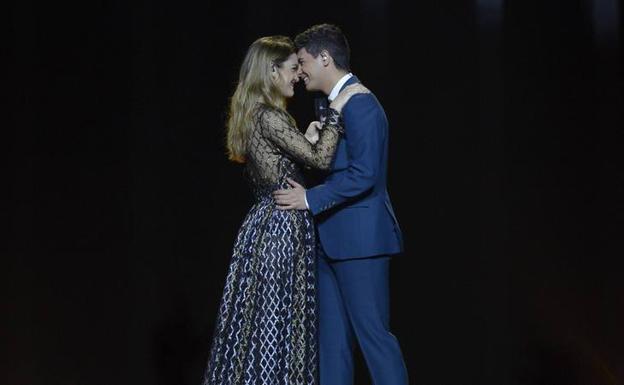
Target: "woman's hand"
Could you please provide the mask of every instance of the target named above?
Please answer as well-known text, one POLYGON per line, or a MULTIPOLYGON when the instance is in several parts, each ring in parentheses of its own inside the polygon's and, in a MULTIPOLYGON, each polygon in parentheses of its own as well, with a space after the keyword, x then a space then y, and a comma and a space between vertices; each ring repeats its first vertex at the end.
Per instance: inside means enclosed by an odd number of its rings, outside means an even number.
POLYGON ((319 137, 319 132, 322 128, 322 124, 318 121, 312 121, 308 127, 305 134, 305 138, 312 144, 316 144, 317 141, 318 143, 319 137))
POLYGON ((353 95, 370 93, 370 90, 368 89, 360 83, 356 83, 345 87, 331 103, 329 107, 334 109, 340 113, 345 104, 346 104, 353 95))

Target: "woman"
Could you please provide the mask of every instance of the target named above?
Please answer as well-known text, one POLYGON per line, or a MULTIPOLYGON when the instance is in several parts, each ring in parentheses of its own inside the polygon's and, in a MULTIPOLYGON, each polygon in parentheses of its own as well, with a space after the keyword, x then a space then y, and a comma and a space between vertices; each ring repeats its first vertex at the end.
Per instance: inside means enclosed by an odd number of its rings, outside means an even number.
POLYGON ((288 188, 287 177, 303 184, 300 164, 328 170, 342 132, 339 116, 341 109, 353 94, 368 92, 361 84, 346 89, 330 104, 329 115, 322 124, 312 121, 305 137, 297 128, 293 119, 285 110, 286 100, 294 95, 294 84, 298 81, 299 66, 293 43, 289 38, 281 36, 259 38, 250 47, 242 64, 237 87, 231 101, 227 126, 227 144, 230 160, 244 163, 256 200, 245 219, 237 236, 221 302, 208 365, 204 377, 203 385, 248 384, 284 385, 289 384, 314 385, 317 377, 315 237, 312 215, 308 211, 278 210, 271 194, 274 190, 288 188))

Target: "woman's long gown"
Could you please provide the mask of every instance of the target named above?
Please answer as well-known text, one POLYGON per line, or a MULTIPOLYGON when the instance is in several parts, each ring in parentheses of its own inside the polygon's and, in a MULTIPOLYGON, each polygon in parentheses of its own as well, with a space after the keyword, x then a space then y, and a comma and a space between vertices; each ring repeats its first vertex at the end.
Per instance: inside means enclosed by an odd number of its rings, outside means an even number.
POLYGON ((302 184, 301 164, 323 169, 329 169, 342 130, 336 120, 325 125, 316 144, 312 146, 297 128, 292 118, 284 111, 259 103, 254 111, 246 159, 246 169, 255 197, 255 202, 244 220, 236 239, 220 305, 208 364, 202 385, 313 385, 317 383, 317 329, 315 235, 312 216, 309 211, 289 210, 278 210, 271 194, 274 190, 287 188, 286 176, 302 184))

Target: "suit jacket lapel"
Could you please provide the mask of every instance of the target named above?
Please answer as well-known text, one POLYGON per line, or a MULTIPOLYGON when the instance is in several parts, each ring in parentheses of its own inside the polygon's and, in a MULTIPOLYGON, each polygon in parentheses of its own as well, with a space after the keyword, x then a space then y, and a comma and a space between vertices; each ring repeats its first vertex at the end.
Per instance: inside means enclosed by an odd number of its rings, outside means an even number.
POLYGON ((354 75, 350 78, 349 78, 341 88, 340 91, 341 91, 346 87, 349 85, 357 83, 360 83, 359 79, 354 75))

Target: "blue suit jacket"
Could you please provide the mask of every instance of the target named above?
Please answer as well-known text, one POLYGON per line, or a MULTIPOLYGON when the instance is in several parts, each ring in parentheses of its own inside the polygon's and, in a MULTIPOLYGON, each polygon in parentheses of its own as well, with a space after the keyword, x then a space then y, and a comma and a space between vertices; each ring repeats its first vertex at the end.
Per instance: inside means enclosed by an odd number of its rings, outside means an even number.
MULTIPOLYGON (((345 133, 338 146, 330 173, 322 184, 307 190, 306 197, 311 211, 317 218, 317 227, 321 243, 327 256, 334 259, 364 258, 379 255, 391 255, 403 251, 402 234, 395 216, 386 187, 388 150, 388 123, 384 110, 375 96, 371 93, 354 95, 342 109, 345 133)), ((360 81, 354 76, 345 83, 343 87, 360 81)))

